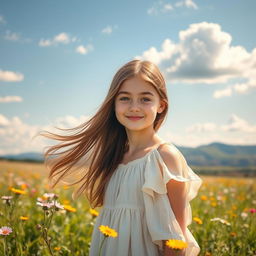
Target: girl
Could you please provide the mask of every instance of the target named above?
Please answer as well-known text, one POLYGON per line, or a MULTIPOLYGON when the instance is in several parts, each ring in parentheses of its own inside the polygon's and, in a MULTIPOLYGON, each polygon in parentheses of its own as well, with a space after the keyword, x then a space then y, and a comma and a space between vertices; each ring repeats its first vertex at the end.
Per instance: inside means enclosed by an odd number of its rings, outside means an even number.
POLYGON ((182 250, 179 255, 186 256, 195 256, 199 254, 200 248, 187 226, 191 223, 192 218, 190 202, 197 194, 202 181, 188 165, 182 153, 172 144, 166 143, 158 136, 157 132, 166 116, 168 108, 168 102, 165 81, 157 66, 148 61, 132 60, 119 69, 113 79, 108 93, 102 105, 97 112, 91 119, 77 127, 69 130, 79 130, 72 135, 43 134, 46 137, 65 142, 54 146, 47 150, 45 157, 54 156, 49 176, 50 180, 54 180, 53 187, 71 173, 74 179, 75 165, 81 174, 81 167, 78 163, 88 162, 88 168, 82 172, 82 177, 72 184, 82 183, 75 193, 76 198, 84 191, 92 207, 103 206, 95 224, 92 236, 90 251, 90 256, 97 256, 99 252, 99 246, 104 238, 99 229, 99 225, 107 225, 118 232, 118 236, 114 238, 110 237, 103 242, 102 255, 107 256, 171 256, 176 255, 174 250, 169 248, 165 244, 166 240, 173 239, 183 240, 188 243, 188 247, 182 250), (69 147, 66 151, 59 153, 53 153, 65 147, 69 147))

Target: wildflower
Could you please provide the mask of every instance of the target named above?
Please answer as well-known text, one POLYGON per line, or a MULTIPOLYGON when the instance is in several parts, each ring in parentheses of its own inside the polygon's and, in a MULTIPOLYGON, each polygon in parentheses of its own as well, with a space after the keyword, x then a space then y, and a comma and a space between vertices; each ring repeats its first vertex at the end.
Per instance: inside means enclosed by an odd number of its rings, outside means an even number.
POLYGON ((181 240, 178 240, 172 239, 167 241, 166 240, 166 245, 170 248, 177 250, 181 250, 187 247, 188 245, 187 243, 181 240))
POLYGON ((193 219, 196 223, 201 224, 202 224, 202 220, 199 218, 198 217, 194 217, 193 219))
POLYGON ((10 196, 2 196, 1 199, 4 200, 10 200, 14 197, 10 196))
POLYGON ((117 237, 118 235, 118 234, 115 230, 110 228, 110 227, 102 225, 99 227, 99 230, 105 235, 103 236, 110 237, 108 236, 113 237, 117 237))
POLYGON ((40 206, 42 206, 43 210, 47 210, 53 207, 54 204, 51 202, 37 202, 36 204, 40 206))
POLYGON ((63 206, 66 211, 72 212, 76 212, 76 208, 71 207, 73 206, 67 205, 63 205, 63 206))
POLYGON ((225 220, 220 218, 213 218, 209 220, 212 221, 218 221, 222 223, 223 224, 230 226, 231 224, 225 220))
POLYGON ((28 217, 24 216, 20 216, 20 220, 21 220, 25 221, 29 219, 28 217))
POLYGON ((243 212, 242 211, 241 216, 243 219, 247 218, 248 214, 249 213, 243 212))
POLYGON ((97 211, 91 208, 90 207, 90 212, 93 217, 97 217, 99 214, 97 211))
POLYGON ((26 191, 13 188, 11 188, 11 191, 18 195, 22 194, 26 194, 26 191))
POLYGON ((0 228, 0 235, 4 235, 5 236, 10 234, 11 232, 12 234, 12 228, 5 226, 4 226, 0 228))
POLYGON ((54 247, 55 252, 56 251, 60 251, 61 249, 61 247, 54 247))
POLYGON ((59 209, 63 210, 64 208, 64 206, 59 203, 60 202, 54 201, 54 205, 56 210, 60 210, 59 209))
POLYGON ((44 193, 43 198, 50 199, 57 199, 58 197, 56 194, 52 193, 44 193))
POLYGON ((216 207, 217 203, 215 202, 211 202, 211 206, 214 207, 216 207))
POLYGON ((201 196, 201 200, 205 200, 203 201, 207 200, 207 196, 203 195, 201 196))
POLYGON ((250 211, 250 213, 256 213, 256 209, 254 208, 252 208, 248 211, 250 211))
POLYGON ((11 196, 2 196, 1 198, 4 202, 5 203, 10 206, 10 202, 13 197, 11 196))

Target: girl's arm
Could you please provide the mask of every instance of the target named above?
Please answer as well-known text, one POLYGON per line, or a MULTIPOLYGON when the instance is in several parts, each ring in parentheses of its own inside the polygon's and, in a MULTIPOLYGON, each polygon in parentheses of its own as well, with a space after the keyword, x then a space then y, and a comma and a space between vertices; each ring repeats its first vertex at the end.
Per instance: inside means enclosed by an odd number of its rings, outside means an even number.
MULTIPOLYGON (((184 182, 180 182, 173 179, 171 179, 166 185, 168 198, 172 209, 184 235, 186 231, 185 218, 186 196, 186 185, 184 182)), ((171 170, 179 170, 186 164, 183 157, 182 157, 180 152, 176 150, 166 146, 162 146, 159 151, 167 167, 171 170)), ((166 246, 165 245, 166 240, 164 240, 163 243, 164 252, 164 256, 176 256, 174 255, 185 256, 185 249, 181 250, 179 254, 175 254, 175 252, 171 249, 166 246)))

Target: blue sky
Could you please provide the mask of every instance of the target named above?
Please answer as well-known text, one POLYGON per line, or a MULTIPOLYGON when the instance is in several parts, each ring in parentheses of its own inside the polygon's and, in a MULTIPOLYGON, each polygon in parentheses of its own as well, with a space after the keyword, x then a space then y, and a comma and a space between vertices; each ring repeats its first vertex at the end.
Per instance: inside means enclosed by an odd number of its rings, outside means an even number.
POLYGON ((157 64, 165 76, 170 104, 170 109, 167 120, 158 133, 162 138, 179 146, 196 146, 213 142, 246 145, 256 144, 256 117, 255 113, 256 89, 256 39, 254 32, 256 21, 254 13, 256 6, 255 0, 239 1, 182 0, 166 1, 136 0, 124 1, 88 1, 84 0, 68 1, 64 0, 26 1, 1 1, 0 14, 0 154, 40 151, 50 142, 39 138, 32 140, 33 135, 42 129, 54 131, 53 126, 66 127, 74 127, 93 115, 105 97, 112 78, 117 69, 129 60, 136 58, 151 60, 157 64))

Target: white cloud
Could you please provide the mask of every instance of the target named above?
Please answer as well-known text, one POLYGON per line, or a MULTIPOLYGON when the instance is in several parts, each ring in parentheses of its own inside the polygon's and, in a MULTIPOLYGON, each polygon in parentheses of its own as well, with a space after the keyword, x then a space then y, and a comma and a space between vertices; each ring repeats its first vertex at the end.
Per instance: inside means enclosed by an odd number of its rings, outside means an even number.
POLYGON ((232 114, 229 120, 227 125, 223 125, 221 126, 221 130, 225 131, 229 131, 233 132, 236 131, 240 131, 248 133, 256 133, 256 125, 253 125, 249 124, 249 122, 239 117, 235 114, 232 114))
POLYGON ((194 147, 211 143, 216 142, 235 145, 256 145, 256 125, 252 124, 233 113, 226 124, 217 124, 213 122, 197 123, 193 124, 186 128, 184 133, 180 128, 178 132, 170 132, 170 129, 168 127, 168 132, 161 131, 161 137, 167 141, 170 141, 174 143, 179 146, 189 146, 194 147))
POLYGON ((105 28, 103 28, 101 32, 104 34, 108 34, 109 35, 113 33, 114 29, 117 29, 118 26, 117 25, 111 26, 110 25, 106 26, 105 28))
POLYGON ((213 93, 213 97, 219 99, 217 98, 227 97, 231 96, 236 93, 239 94, 247 94, 252 90, 256 88, 256 79, 247 79, 247 81, 243 83, 237 83, 233 85, 227 87, 222 90, 217 90, 213 93))
POLYGON ((40 131, 44 130, 57 133, 65 133, 54 128, 54 127, 65 128, 71 128, 79 125, 89 119, 85 116, 81 116, 77 118, 72 116, 67 116, 58 118, 51 123, 50 124, 41 126, 37 125, 30 125, 21 120, 19 117, 15 116, 9 119, 3 115, 0 114, 0 155, 9 154, 16 154, 24 152, 29 152, 33 151, 38 152, 42 152, 45 147, 50 145, 53 143, 47 139, 40 136, 35 137, 40 131))
POLYGON ((24 76, 23 74, 11 71, 8 71, 0 70, 0 81, 9 82, 18 82, 24 80, 24 76))
POLYGON ((86 54, 94 49, 93 45, 89 44, 86 46, 81 45, 76 48, 76 52, 81 54, 84 55, 86 54))
POLYGON ((166 39, 162 44, 162 50, 160 51, 156 51, 158 50, 154 47, 151 47, 150 49, 143 52, 142 56, 136 56, 135 59, 146 59, 153 62, 158 65, 159 64, 165 60, 171 59, 176 52, 177 54, 178 49, 177 45, 174 44, 170 39, 166 39))
POLYGON ((185 1, 180 1, 175 3, 176 8, 177 7, 181 7, 185 6, 185 7, 194 9, 198 9, 198 6, 191 0, 183 0, 185 1))
POLYGON ((198 7, 195 2, 194 2, 191 0, 177 1, 179 2, 174 3, 174 5, 164 0, 158 0, 153 3, 153 7, 152 5, 147 11, 148 14, 151 15, 157 15, 160 13, 166 13, 174 10, 177 8, 183 7, 187 8, 198 9, 198 7))
POLYGON ((1 114, 0 115, 0 128, 3 127, 7 126, 8 124, 9 126, 9 121, 6 117, 1 114))
MULTIPOLYGON (((252 52, 248 52, 243 46, 231 46, 232 39, 231 35, 221 30, 221 26, 218 24, 203 22, 202 23, 192 24, 185 30, 179 32, 179 42, 176 44, 171 42, 172 48, 170 55, 170 50, 164 50, 162 44, 162 48, 158 51, 154 46, 143 52, 142 56, 138 56, 135 58, 147 59, 155 62, 155 63, 164 67, 164 71, 167 79, 173 82, 200 83, 212 84, 217 83, 225 83, 232 79, 245 79, 247 86, 236 86, 231 90, 241 93, 243 89, 245 90, 254 87, 256 76, 256 47, 252 52)), ((230 93, 230 89, 226 88, 225 91, 220 91, 216 92, 214 97, 218 98, 224 96, 228 96, 230 93)), ((168 41, 172 41, 167 38, 164 42, 168 41)))
POLYGON ((102 33, 105 34, 110 34, 114 31, 113 30, 111 26, 109 26, 105 27, 103 30, 102 28, 102 33))
POLYGON ((79 40, 75 37, 72 37, 68 34, 63 32, 55 36, 51 39, 40 39, 39 44, 39 46, 44 47, 46 47, 54 45, 65 44, 69 44, 69 43, 78 41, 79 40))
POLYGON ((4 103, 17 102, 21 102, 24 100, 19 96, 7 96, 3 97, 0 97, 0 103, 4 103))
POLYGON ((191 133, 195 133, 195 132, 199 133, 212 132, 237 132, 252 133, 256 133, 256 125, 251 124, 247 121, 239 117, 235 114, 232 114, 227 123, 227 124, 222 125, 218 125, 214 123, 210 122, 202 123, 197 123, 192 125, 187 128, 186 127, 186 132, 191 133))
POLYGON ((22 37, 22 35, 20 33, 12 32, 9 30, 8 29, 5 33, 4 38, 6 40, 15 42, 28 43, 32 41, 30 38, 26 38, 22 37))
POLYGON ((210 122, 206 123, 197 123, 192 125, 186 129, 186 132, 210 132, 215 131, 217 127, 215 123, 211 123, 210 122))
POLYGON ((6 35, 5 33, 4 39, 11 41, 18 41, 20 39, 20 35, 18 33, 12 32, 8 30, 7 32, 6 30, 6 35))

